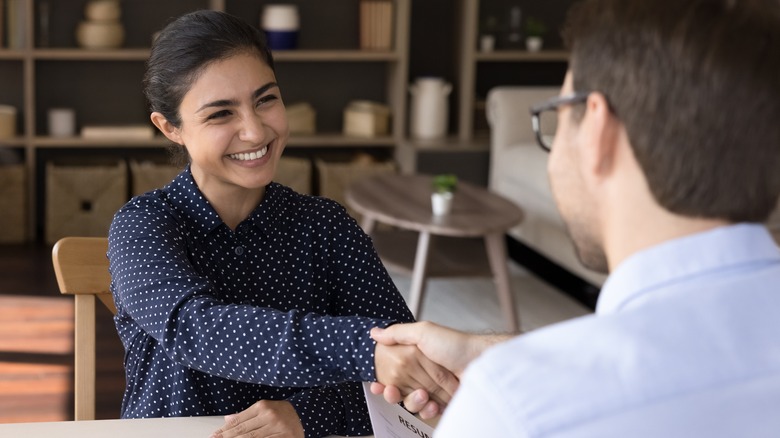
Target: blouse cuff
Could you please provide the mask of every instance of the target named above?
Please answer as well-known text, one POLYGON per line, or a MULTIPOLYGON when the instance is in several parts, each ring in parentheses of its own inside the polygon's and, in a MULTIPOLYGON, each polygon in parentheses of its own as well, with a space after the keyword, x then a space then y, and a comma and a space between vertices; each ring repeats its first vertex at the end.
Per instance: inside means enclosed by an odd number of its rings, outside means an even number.
POLYGON ((346 380, 361 381, 371 382, 376 381, 375 366, 375 352, 376 342, 371 338, 370 332, 373 327, 385 328, 398 322, 391 320, 362 319, 361 327, 352 327, 344 329, 345 333, 351 330, 358 335, 354 342, 354 348, 351 354, 347 353, 342 357, 345 362, 341 363, 341 369, 347 371, 352 369, 355 374, 346 380))

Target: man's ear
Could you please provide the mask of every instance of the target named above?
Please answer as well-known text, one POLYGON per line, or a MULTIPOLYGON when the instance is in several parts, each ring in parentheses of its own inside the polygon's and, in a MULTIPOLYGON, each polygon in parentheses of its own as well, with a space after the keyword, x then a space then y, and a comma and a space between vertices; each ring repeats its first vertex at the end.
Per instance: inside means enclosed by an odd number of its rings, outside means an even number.
POLYGON ((183 144, 179 130, 164 116, 159 112, 152 112, 150 117, 152 122, 168 139, 177 144, 181 145, 183 144))
POLYGON ((617 148, 619 128, 619 123, 609 109, 609 105, 604 95, 598 92, 593 92, 588 97, 585 114, 580 124, 579 137, 579 147, 581 148, 582 162, 586 173, 598 179, 604 178, 612 172, 617 148))

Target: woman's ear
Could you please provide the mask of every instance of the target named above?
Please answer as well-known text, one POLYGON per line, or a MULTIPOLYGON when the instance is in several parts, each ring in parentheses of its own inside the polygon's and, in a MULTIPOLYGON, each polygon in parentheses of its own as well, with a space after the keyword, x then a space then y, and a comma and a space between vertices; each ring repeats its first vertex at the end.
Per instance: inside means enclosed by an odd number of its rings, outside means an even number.
POLYGON ((177 144, 181 145, 183 144, 179 130, 163 115, 159 112, 152 112, 150 117, 152 122, 168 139, 177 144))

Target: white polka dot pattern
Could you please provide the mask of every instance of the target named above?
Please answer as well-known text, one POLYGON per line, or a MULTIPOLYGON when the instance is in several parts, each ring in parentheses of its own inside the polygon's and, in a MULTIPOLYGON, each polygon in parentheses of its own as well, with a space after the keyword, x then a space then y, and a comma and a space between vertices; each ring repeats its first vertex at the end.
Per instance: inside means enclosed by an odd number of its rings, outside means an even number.
POLYGON ((226 226, 198 189, 188 167, 167 187, 133 198, 116 215, 110 229, 108 253, 113 292, 118 311, 115 322, 126 351, 127 386, 122 405, 122 418, 218 415, 240 412, 260 399, 290 400, 301 418, 307 437, 333 434, 363 435, 372 433, 359 381, 375 381, 373 358, 374 345, 368 330, 413 318, 378 258, 370 240, 340 205, 328 199, 297 194, 288 188, 271 182, 261 205, 233 231, 226 226))

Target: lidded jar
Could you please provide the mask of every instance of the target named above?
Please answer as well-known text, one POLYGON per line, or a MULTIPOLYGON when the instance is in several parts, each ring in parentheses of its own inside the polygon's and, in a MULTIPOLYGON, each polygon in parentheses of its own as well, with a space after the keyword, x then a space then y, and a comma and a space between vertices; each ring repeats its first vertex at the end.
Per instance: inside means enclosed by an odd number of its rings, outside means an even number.
POLYGON ((411 115, 410 132, 412 137, 418 139, 438 139, 446 136, 449 113, 448 98, 453 86, 440 77, 420 77, 409 87, 411 95, 411 115))
POLYGON ((269 4, 264 7, 261 17, 261 28, 265 33, 269 47, 273 50, 287 50, 296 48, 300 26, 300 22, 297 5, 289 4, 269 4))

